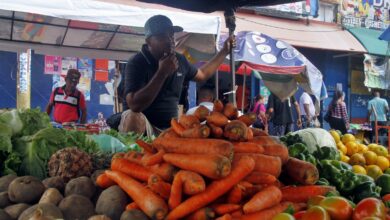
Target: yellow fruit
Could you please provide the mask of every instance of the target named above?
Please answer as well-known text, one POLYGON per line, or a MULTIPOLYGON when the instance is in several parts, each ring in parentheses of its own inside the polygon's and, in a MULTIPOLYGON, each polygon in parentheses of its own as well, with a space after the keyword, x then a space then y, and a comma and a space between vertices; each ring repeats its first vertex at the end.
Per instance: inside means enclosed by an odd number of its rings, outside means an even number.
POLYGON ((383 173, 380 167, 376 165, 369 165, 368 167, 367 165, 366 172, 367 170, 367 175, 371 177, 375 180, 380 176, 383 174, 383 173))
POLYGON ((379 156, 383 156, 387 157, 388 156, 388 152, 386 148, 380 145, 378 145, 375 149, 371 150, 374 152, 379 156))
POLYGON ((337 145, 340 141, 340 135, 336 132, 338 131, 332 130, 329 131, 329 132, 335 141, 337 145))
POLYGON ((367 173, 364 167, 359 165, 353 165, 352 168, 353 172, 358 174, 362 174, 366 175, 367 173))
POLYGON ((355 137, 351 134, 345 134, 344 136, 343 134, 342 141, 344 144, 345 144, 352 141, 355 141, 355 137))
POLYGON ((380 167, 382 171, 386 170, 390 165, 390 163, 388 159, 386 157, 382 156, 378 156, 377 158, 376 165, 380 167))
POLYGON ((355 141, 351 141, 347 143, 346 142, 347 151, 347 155, 350 156, 358 152, 359 148, 358 150, 358 145, 355 141))
POLYGON ((359 153, 363 153, 368 151, 368 147, 367 146, 363 144, 359 144, 359 153))
POLYGON ((373 151, 374 149, 378 147, 378 145, 374 143, 372 143, 367 146, 369 150, 369 151, 373 151))
POLYGON ((337 148, 342 152, 344 153, 342 154, 347 154, 347 147, 341 142, 340 141, 337 145, 337 148))
POLYGON ((349 157, 345 155, 341 155, 340 158, 341 161, 347 163, 349 162, 350 158, 349 157))
POLYGON ((366 164, 368 165, 372 165, 376 164, 377 159, 377 155, 373 152, 372 151, 368 151, 364 153, 363 154, 364 158, 365 156, 366 164))
POLYGON ((363 155, 359 153, 356 153, 354 154, 350 157, 349 164, 354 165, 359 165, 364 166, 366 163, 365 159, 363 155))

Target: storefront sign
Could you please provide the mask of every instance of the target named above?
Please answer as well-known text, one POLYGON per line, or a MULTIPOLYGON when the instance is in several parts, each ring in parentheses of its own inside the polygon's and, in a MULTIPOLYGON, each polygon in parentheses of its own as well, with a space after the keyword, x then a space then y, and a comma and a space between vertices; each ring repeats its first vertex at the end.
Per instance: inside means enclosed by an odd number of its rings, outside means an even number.
POLYGON ((61 69, 62 57, 58 56, 45 56, 45 64, 44 73, 47 74, 59 74, 61 73, 61 69))
POLYGON ((364 85, 367 87, 371 88, 390 89, 390 71, 389 66, 390 64, 388 59, 384 57, 365 54, 364 65, 364 72, 365 76, 364 85))
POLYGON ((30 80, 29 78, 31 69, 31 52, 29 49, 28 52, 26 52, 20 53, 19 58, 19 92, 22 93, 27 93, 29 88, 30 80))

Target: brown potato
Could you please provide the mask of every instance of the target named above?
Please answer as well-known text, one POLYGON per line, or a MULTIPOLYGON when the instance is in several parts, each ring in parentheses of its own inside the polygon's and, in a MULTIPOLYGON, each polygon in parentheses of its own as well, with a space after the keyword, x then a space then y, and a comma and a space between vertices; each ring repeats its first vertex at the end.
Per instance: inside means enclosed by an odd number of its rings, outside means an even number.
POLYGON ((93 204, 87 197, 75 194, 65 197, 60 203, 58 207, 59 207, 63 215, 65 220, 83 219, 87 219, 92 216, 95 215, 94 206, 93 204))
POLYGON ((3 220, 12 220, 11 216, 6 212, 2 209, 0 209, 0 219, 3 220))
POLYGON ((126 194, 119 186, 115 185, 108 188, 102 192, 96 204, 96 206, 95 210, 97 214, 102 214, 107 216, 111 218, 112 219, 119 219, 125 208, 128 203, 128 198, 126 194))
POLYGON ((23 211, 19 217, 18 220, 29 220, 34 216, 39 215, 40 217, 39 219, 43 218, 56 219, 62 219, 63 217, 63 215, 61 211, 56 205, 49 203, 46 203, 42 204, 37 204, 23 211), (36 213, 38 211, 41 213, 36 213))
POLYGON ((65 188, 65 184, 62 178, 58 176, 54 177, 50 177, 43 180, 42 182, 46 188, 55 188, 59 190, 59 192, 63 193, 65 188))
POLYGON ((111 220, 111 218, 110 218, 105 215, 97 215, 93 216, 87 219, 90 220, 111 220))
POLYGON ((12 219, 18 219, 22 212, 30 207, 30 205, 24 203, 21 203, 13 205, 7 207, 4 209, 12 219))
POLYGON ((11 205, 13 203, 9 200, 8 193, 9 192, 1 192, 0 195, 0 208, 4 208, 11 205))
POLYGON ((8 194, 10 201, 17 203, 24 203, 33 204, 37 202, 38 201, 45 190, 45 187, 39 179, 35 177, 31 176, 22 176, 24 177, 19 177, 15 179, 10 183, 9 187, 8 194))
POLYGON ((133 210, 129 210, 122 213, 120 220, 149 220, 149 218, 141 211, 137 209, 131 209, 133 210))
POLYGON ((39 204, 46 203, 50 203, 56 205, 58 205, 63 198, 62 194, 57 190, 59 189, 53 188, 48 188, 43 194, 40 200, 39 199, 39 204))
POLYGON ((8 190, 8 188, 10 184, 13 180, 17 178, 17 176, 13 174, 9 174, 9 175, 4 176, 0 178, 0 192, 7 192, 8 190))
POLYGON ((73 179, 72 179, 66 184, 65 191, 65 196, 70 196, 68 195, 76 194, 84 196, 90 199, 94 194, 96 190, 96 188, 92 181, 89 177, 83 176, 73 179))

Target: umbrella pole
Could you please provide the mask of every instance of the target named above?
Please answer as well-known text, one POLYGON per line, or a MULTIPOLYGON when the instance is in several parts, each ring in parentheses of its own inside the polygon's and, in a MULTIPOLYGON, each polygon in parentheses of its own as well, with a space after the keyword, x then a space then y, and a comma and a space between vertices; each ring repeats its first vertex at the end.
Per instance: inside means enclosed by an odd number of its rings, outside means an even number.
POLYGON ((218 100, 219 98, 219 72, 220 71, 216 70, 215 77, 215 99, 218 100))
MULTIPOLYGON (((232 96, 229 97, 231 97, 230 102, 232 102, 235 107, 237 107, 236 98, 236 94, 235 87, 236 83, 235 74, 235 69, 234 52, 232 44, 231 43, 229 53, 230 59, 230 63, 231 75, 232 79, 231 92, 232 96)), ((236 27, 235 20, 235 15, 234 17, 235 10, 234 8, 230 8, 230 9, 225 10, 224 14, 225 18, 225 22, 227 27, 229 30, 229 37, 231 37, 234 35, 235 27, 236 27)))
POLYGON ((244 71, 243 82, 242 93, 242 97, 241 110, 244 115, 244 110, 245 98, 246 82, 246 72, 247 70, 245 65, 244 67, 244 71))

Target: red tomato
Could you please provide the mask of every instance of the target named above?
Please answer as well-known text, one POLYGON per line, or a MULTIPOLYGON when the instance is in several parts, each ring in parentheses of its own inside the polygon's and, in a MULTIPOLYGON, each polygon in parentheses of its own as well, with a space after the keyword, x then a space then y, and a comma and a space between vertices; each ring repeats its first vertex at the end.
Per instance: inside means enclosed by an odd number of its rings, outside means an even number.
POLYGON ((312 207, 306 211, 306 213, 302 216, 301 220, 330 220, 330 216, 329 215, 325 209, 319 206, 314 206, 312 207))
POLYGON ((383 196, 382 199, 383 202, 390 202, 390 194, 387 194, 383 196))
POLYGON ((300 212, 296 212, 294 215, 295 219, 297 220, 301 220, 303 215, 307 212, 305 211, 298 211, 300 212))
POLYGON ((383 202, 378 199, 374 198, 366 198, 359 202, 356 207, 353 213, 353 220, 362 220, 368 217, 377 217, 381 219, 385 219, 386 218, 386 214, 385 207, 383 203, 383 202))
POLYGON ((335 197, 328 197, 322 200, 319 205, 320 206, 326 210, 330 216, 332 220, 347 220, 351 218, 353 212, 353 208, 350 204, 345 198, 337 196, 333 196, 335 197))

